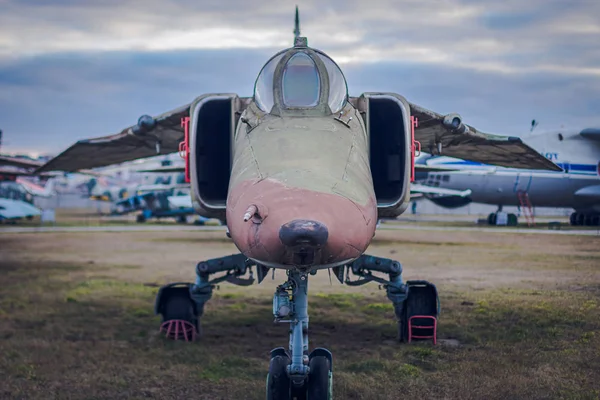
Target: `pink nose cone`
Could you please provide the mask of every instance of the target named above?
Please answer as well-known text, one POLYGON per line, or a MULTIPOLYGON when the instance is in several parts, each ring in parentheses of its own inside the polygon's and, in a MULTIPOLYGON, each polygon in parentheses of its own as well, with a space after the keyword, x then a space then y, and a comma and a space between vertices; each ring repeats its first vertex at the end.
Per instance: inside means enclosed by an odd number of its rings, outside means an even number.
POLYGON ((366 205, 359 205, 340 195, 316 192, 305 189, 287 187, 276 181, 267 179, 259 182, 244 182, 231 190, 227 211, 227 221, 232 238, 239 249, 248 257, 263 263, 287 266, 297 266, 330 265, 353 259, 359 256, 365 251, 374 235, 377 211, 374 198, 366 205))

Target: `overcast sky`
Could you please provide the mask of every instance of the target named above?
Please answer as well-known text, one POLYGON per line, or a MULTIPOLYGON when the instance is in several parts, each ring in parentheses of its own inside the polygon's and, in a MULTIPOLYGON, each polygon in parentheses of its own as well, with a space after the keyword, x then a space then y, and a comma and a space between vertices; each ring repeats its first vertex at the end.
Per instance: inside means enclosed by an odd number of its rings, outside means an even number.
MULTIPOLYGON (((233 92, 249 97, 258 71, 273 53, 292 44, 295 1, 215 0, 0 0, 0 127, 4 132, 3 152, 58 153, 79 139, 113 134, 135 123, 141 114, 159 114, 189 102, 202 93, 233 92)), ((413 102, 441 113, 459 112, 468 123, 485 132, 518 136, 527 132, 534 117, 545 130, 562 126, 600 126, 600 0, 515 0, 493 1, 459 0, 353 0, 328 2, 310 1, 299 2, 302 34, 308 37, 309 44, 329 54, 343 68, 353 97, 365 91, 389 91, 399 93, 413 102)))

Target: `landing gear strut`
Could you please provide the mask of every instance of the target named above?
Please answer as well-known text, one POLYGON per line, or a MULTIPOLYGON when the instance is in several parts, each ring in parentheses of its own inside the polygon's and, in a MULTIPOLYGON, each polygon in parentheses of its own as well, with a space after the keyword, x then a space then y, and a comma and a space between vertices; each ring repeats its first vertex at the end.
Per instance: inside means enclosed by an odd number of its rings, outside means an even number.
MULTIPOLYGON (((280 347, 272 350, 266 385, 267 400, 307 399, 316 400, 328 400, 332 398, 333 358, 329 350, 317 347, 309 353, 308 336, 308 278, 313 272, 290 268, 287 272, 288 280, 277 287, 273 299, 273 313, 276 323, 290 323, 289 348, 280 347)), ((213 289, 217 283, 225 281, 238 285, 247 286, 254 282, 252 267, 256 266, 258 283, 263 281, 270 268, 247 259, 242 253, 201 262, 196 267, 196 283, 174 283, 161 288, 156 298, 155 313, 163 315, 161 329, 169 338, 176 339, 194 340, 201 332, 200 324, 206 302, 211 298, 213 289), (211 274, 226 272, 222 276, 211 279, 211 274), (249 278, 242 278, 247 272, 251 273, 249 278)), ((398 322, 398 339, 403 342, 416 338, 435 338, 436 323, 430 327, 421 325, 411 327, 411 320, 418 318, 436 320, 439 313, 439 301, 435 285, 425 281, 414 281, 402 282, 402 267, 398 261, 367 255, 363 255, 351 263, 333 268, 333 272, 338 280, 351 286, 359 286, 371 282, 377 282, 385 288, 388 299, 392 302, 398 322), (418 329, 425 330, 433 328, 433 336, 423 336, 418 329), (389 279, 374 275, 374 272, 387 274, 389 279), (359 278, 355 280, 348 279, 351 274, 359 278)))
POLYGON ((288 281, 277 287, 273 300, 273 313, 277 323, 290 323, 289 352, 282 347, 271 350, 271 358, 267 380, 267 400, 306 398, 327 400, 332 398, 332 385, 333 363, 331 351, 323 348, 316 348, 309 355, 308 348, 308 273, 295 270, 288 270, 288 281))

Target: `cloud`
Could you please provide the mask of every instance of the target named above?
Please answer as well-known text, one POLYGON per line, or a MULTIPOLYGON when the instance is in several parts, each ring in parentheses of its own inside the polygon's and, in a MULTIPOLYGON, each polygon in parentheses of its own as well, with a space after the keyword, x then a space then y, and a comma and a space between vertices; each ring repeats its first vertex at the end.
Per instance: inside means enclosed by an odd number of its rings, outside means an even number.
MULTIPOLYGON (((325 48, 343 62, 382 61, 400 61, 445 64, 449 63, 462 68, 514 73, 523 67, 530 71, 552 69, 556 72, 600 75, 596 58, 587 60, 584 50, 566 59, 560 55, 573 43, 585 50, 596 50, 597 34, 600 30, 600 3, 592 0, 566 2, 557 0, 506 1, 502 2, 462 0, 403 0, 380 0, 373 2, 335 2, 324 5, 315 0, 301 4, 302 29, 314 46, 325 48), (503 58, 512 56, 519 56, 520 63, 510 63, 503 58)), ((189 0, 60 1, 56 2, 8 0, 0 7, 0 57, 6 58, 62 52, 133 51, 154 51, 229 48, 267 48, 288 46, 291 42, 293 4, 286 2, 200 2, 189 0)))
MULTIPOLYGON (((164 0, 121 0, 90 1, 0 0, 0 123, 10 147, 58 152, 78 139, 114 133, 134 123, 142 113, 158 114, 188 102, 198 95, 209 92, 234 92, 250 96, 257 72, 273 53, 292 44, 294 2, 276 2, 164 0)), ((555 0, 508 1, 499 2, 472 0, 334 1, 324 5, 315 0, 300 4, 302 33, 308 36, 309 44, 330 54, 343 68, 354 96, 362 91, 381 90, 398 92, 410 100, 439 112, 459 112, 471 124, 491 133, 518 134, 527 128, 532 117, 541 121, 541 125, 600 124, 600 49, 597 44, 600 27, 600 2, 589 0, 566 2, 555 0)))

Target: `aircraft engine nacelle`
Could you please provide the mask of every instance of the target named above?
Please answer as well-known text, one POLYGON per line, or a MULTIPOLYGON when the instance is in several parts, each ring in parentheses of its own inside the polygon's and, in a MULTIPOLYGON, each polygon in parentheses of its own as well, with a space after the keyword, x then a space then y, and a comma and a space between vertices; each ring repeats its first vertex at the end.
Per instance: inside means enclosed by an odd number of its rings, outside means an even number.
POLYGON ((195 210, 203 217, 225 219, 226 205, 232 158, 232 146, 234 135, 240 114, 246 106, 245 102, 235 94, 209 94, 198 97, 190 106, 189 135, 189 167, 192 201, 195 210))
POLYGON ((462 123, 462 118, 459 114, 453 113, 445 116, 442 121, 443 125, 457 133, 461 134, 465 133, 469 130, 467 126, 462 123))
POLYGON ((392 93, 363 93, 357 100, 357 106, 362 115, 369 138, 369 147, 370 165, 378 209, 378 218, 387 217, 395 217, 403 213, 407 208, 410 201, 410 193, 411 169, 413 157, 413 144, 409 103, 400 95, 392 93))

